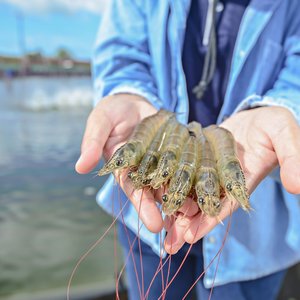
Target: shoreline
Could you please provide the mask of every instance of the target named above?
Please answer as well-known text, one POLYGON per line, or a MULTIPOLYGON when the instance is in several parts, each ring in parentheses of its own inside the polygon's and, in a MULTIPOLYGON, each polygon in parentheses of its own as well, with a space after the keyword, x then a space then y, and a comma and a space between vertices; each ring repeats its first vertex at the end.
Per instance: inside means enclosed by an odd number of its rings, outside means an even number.
POLYGON ((82 61, 76 60, 70 57, 65 57, 61 58, 57 57, 44 57, 36 55, 37 56, 14 57, 0 56, 0 78, 9 78, 28 76, 83 76, 87 76, 91 75, 91 67, 89 61, 82 61))

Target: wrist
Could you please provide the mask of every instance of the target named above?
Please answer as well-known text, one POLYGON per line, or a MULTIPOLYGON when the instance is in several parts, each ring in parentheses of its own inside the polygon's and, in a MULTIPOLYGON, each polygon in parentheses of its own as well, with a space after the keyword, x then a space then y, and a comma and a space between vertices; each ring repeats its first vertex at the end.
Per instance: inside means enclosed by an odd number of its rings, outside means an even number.
POLYGON ((101 110, 107 118, 113 120, 115 125, 126 120, 127 124, 132 123, 134 126, 146 117, 153 114, 157 112, 157 109, 148 101, 143 97, 139 95, 132 94, 126 93, 120 93, 118 94, 110 95, 105 97, 99 101, 95 108, 97 110, 101 110))

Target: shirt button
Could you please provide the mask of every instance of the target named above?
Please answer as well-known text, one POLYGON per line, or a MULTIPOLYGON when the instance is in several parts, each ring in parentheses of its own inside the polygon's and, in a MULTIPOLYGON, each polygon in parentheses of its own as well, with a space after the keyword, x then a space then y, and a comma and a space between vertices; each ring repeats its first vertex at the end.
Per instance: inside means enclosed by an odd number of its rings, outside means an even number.
POLYGON ((239 55, 242 59, 246 54, 246 52, 242 50, 239 52, 239 55))
POLYGON ((223 11, 224 9, 224 4, 222 2, 218 2, 216 8, 216 12, 219 13, 223 11))
POLYGON ((208 239, 208 242, 212 244, 213 244, 217 241, 216 240, 214 236, 210 236, 208 239))
POLYGON ((206 285, 212 285, 213 281, 212 279, 208 278, 205 280, 206 285))

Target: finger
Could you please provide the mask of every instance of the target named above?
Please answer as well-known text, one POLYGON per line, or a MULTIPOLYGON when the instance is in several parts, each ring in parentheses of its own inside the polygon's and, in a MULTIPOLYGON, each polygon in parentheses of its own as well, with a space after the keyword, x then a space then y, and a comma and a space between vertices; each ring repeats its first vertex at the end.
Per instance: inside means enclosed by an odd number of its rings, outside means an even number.
POLYGON ((166 231, 170 231, 172 226, 173 226, 174 223, 176 218, 174 217, 176 216, 165 216, 164 221, 164 227, 166 231))
POLYGON ((281 125, 278 130, 269 130, 272 143, 278 159, 279 164, 281 168, 281 179, 284 186, 288 192, 296 194, 300 193, 300 151, 300 130, 299 126, 291 113, 286 110, 283 112, 283 121, 281 125))
POLYGON ((80 174, 85 174, 89 172, 95 168, 101 158, 102 152, 101 146, 95 141, 91 141, 89 147, 84 151, 83 151, 78 160, 75 166, 75 170, 80 174))
POLYGON ((238 205, 236 201, 233 201, 225 199, 223 208, 222 209, 218 217, 219 218, 210 217, 204 214, 200 214, 194 217, 191 221, 184 235, 183 239, 188 243, 194 243, 202 238, 208 233, 217 225, 219 224, 220 220, 223 220, 231 214, 232 214, 233 210, 237 209, 238 205))
POLYGON ((181 216, 177 217, 174 223, 169 230, 164 242, 164 246, 167 253, 172 254, 174 254, 178 252, 182 247, 185 243, 185 241, 184 236, 186 231, 189 227, 192 221, 191 217, 184 216, 186 217, 179 215, 181 216))
POLYGON ((121 187, 137 211, 142 221, 147 228, 152 232, 160 232, 163 227, 163 221, 160 210, 157 206, 153 193, 150 189, 145 189, 135 190, 131 182, 127 176, 128 171, 122 171, 119 175, 117 180, 119 181, 121 187))
MULTIPOLYGON (((191 217, 192 217, 199 213, 199 209, 197 205, 191 198, 187 198, 187 200, 183 206, 179 209, 178 214, 181 217, 186 217, 184 216, 191 217)), ((170 228, 174 225, 176 218, 174 215, 169 216, 167 215, 164 220, 164 228, 168 231, 172 229, 170 228)))
POLYGON ((99 106, 93 110, 88 119, 84 135, 82 144, 81 155, 76 164, 75 168, 78 173, 83 174, 87 173, 93 169, 97 164, 101 158, 104 146, 109 136, 113 126, 110 119, 107 115, 104 110, 101 109, 101 106, 99 106))
POLYGON ((191 217, 195 215, 199 212, 199 208, 196 202, 192 200, 189 196, 184 203, 184 205, 177 211, 183 214, 185 216, 191 217))
POLYGON ((165 240, 165 249, 168 253, 173 254, 178 252, 180 248, 184 245, 185 241, 184 236, 186 231, 189 227, 195 215, 199 214, 199 207, 189 196, 186 200, 183 206, 178 210, 176 219, 174 216, 166 217, 164 225, 168 232, 168 234, 165 240))

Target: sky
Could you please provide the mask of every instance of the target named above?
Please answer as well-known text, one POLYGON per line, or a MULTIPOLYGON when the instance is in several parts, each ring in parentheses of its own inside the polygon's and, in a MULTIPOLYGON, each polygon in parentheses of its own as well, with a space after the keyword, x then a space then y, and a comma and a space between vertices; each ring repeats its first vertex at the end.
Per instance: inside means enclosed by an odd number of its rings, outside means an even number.
POLYGON ((59 48, 63 48, 68 49, 74 58, 86 60, 90 58, 99 23, 104 10, 109 0, 0 0, 0 55, 18 56, 22 54, 24 47, 26 52, 31 52, 40 51, 43 55, 48 56, 54 55, 59 48), (24 34, 24 42, 20 41, 20 36, 19 32, 23 30, 24 34))

